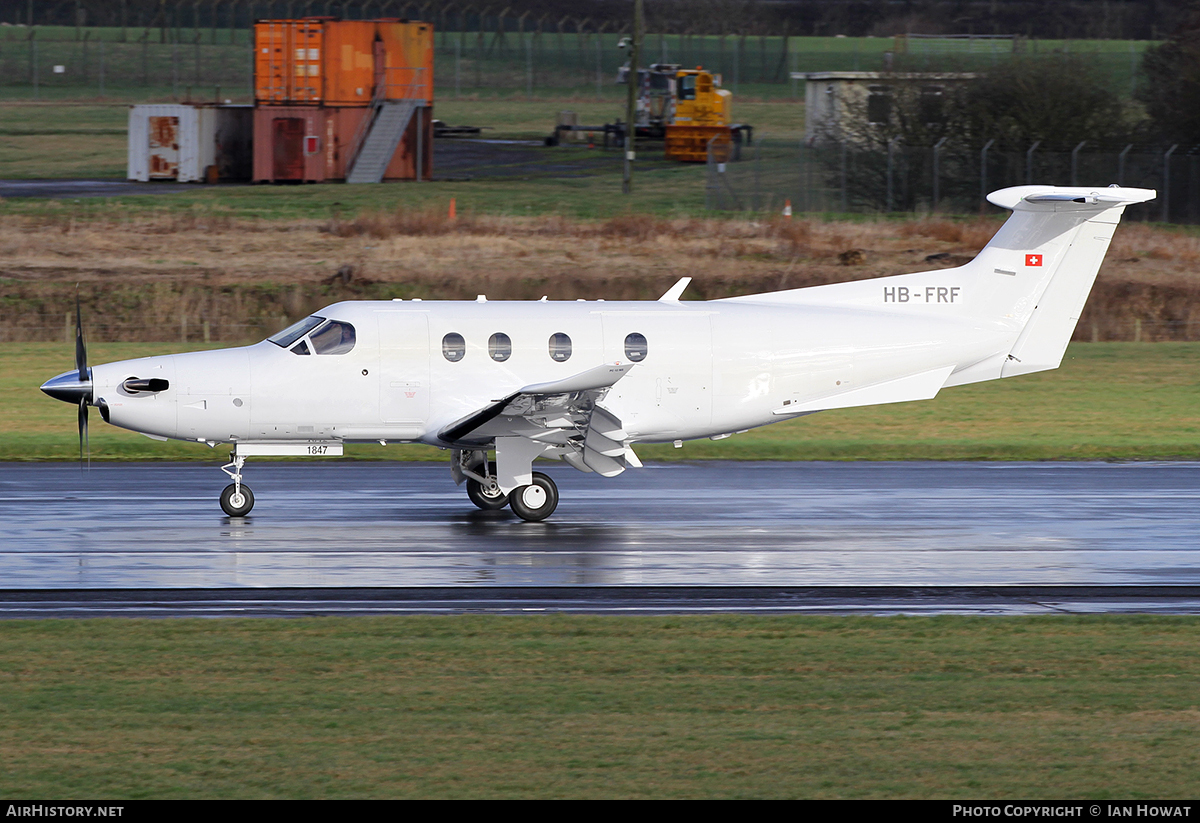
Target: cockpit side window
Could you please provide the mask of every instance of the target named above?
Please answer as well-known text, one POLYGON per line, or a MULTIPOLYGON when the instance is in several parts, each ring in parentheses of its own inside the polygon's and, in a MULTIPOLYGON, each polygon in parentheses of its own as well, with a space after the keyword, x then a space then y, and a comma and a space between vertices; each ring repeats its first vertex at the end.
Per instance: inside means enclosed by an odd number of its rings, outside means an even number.
POLYGON ((306 340, 302 340, 291 349, 292 353, 299 355, 307 355, 311 354, 306 340))
POLYGON ((678 86, 678 97, 682 100, 691 100, 696 99, 696 75, 685 75, 679 79, 678 86))
POLYGON ((349 353, 354 347, 356 338, 354 326, 345 322, 331 320, 308 335, 316 354, 321 355, 335 355, 349 353))
POLYGON ((315 316, 309 316, 268 338, 269 341, 284 348, 289 348, 294 343, 322 323, 325 318, 315 316))

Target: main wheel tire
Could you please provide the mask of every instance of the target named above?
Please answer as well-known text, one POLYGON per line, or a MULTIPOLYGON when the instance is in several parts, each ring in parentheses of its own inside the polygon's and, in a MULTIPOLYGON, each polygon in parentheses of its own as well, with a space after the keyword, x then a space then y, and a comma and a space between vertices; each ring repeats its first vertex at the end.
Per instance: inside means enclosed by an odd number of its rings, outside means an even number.
POLYGON ((239 494, 235 484, 231 484, 225 488, 220 497, 220 505, 224 512, 231 517, 241 517, 247 515, 254 506, 254 496, 250 488, 242 483, 239 494))
POLYGON ((537 522, 548 518, 557 507, 559 496, 556 485, 550 477, 540 472, 532 472, 533 483, 516 489, 510 495, 510 506, 517 516, 529 522, 537 522))
MULTIPOLYGON (((475 480, 468 478, 466 482, 468 496, 472 503, 480 509, 485 511, 503 509, 509 502, 509 496, 499 491, 491 492, 482 484, 475 480)), ((489 475, 495 478, 496 472, 496 465, 494 461, 488 463, 489 475)))

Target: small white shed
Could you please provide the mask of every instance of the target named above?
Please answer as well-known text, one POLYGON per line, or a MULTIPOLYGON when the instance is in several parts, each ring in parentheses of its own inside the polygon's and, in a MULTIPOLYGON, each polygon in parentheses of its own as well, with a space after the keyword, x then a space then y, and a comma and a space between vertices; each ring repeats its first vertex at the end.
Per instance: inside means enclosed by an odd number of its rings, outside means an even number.
POLYGON ((944 72, 897 72, 828 71, 824 72, 793 72, 791 78, 805 81, 805 138, 809 145, 832 141, 853 140, 871 126, 884 124, 893 118, 893 99, 899 86, 919 89, 922 108, 928 109, 931 119, 937 119, 947 91, 954 86, 974 80, 978 75, 974 73, 944 72))
POLYGON ((252 154, 252 106, 242 105, 148 104, 131 106, 129 115, 127 179, 140 181, 171 180, 182 182, 214 182, 219 179, 249 179, 252 154))

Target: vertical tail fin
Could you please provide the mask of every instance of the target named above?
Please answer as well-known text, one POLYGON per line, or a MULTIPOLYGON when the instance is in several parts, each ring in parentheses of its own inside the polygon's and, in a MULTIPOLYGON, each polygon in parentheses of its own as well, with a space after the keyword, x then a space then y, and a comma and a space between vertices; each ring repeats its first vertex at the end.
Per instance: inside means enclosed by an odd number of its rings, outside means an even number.
POLYGON ((1155 190, 1113 187, 1097 189, 1078 187, 1020 186, 993 192, 987 199, 996 205, 1013 210, 1013 214, 969 267, 976 271, 1011 276, 1009 315, 1023 327, 1001 372, 1004 377, 1055 368, 1059 365, 1125 206, 1154 199, 1155 190))

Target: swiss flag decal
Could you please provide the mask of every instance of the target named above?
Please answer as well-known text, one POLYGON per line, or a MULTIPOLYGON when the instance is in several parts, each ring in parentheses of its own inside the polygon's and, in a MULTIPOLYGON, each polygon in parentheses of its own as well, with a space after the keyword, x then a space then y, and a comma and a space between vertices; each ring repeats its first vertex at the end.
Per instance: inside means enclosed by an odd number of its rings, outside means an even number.
POLYGON ((1042 266, 1043 256, 1042 254, 1026 254, 1025 259, 1025 266, 1030 267, 1038 267, 1042 266))

